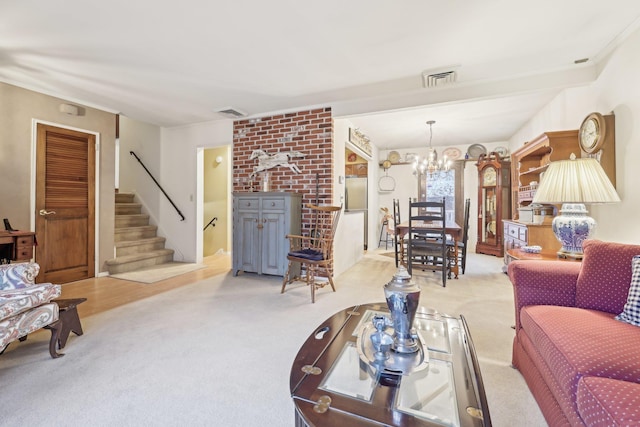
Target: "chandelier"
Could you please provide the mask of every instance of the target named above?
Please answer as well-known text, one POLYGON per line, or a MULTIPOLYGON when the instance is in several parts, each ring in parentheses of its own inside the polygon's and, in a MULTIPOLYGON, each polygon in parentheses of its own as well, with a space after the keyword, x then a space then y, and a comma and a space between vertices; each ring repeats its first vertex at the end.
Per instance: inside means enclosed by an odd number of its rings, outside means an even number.
POLYGON ((450 161, 445 154, 442 159, 438 159, 437 151, 432 146, 432 140, 433 134, 432 127, 435 122, 434 120, 430 120, 425 123, 429 125, 430 136, 429 137, 429 147, 427 156, 423 158, 417 157, 413 164, 414 174, 432 174, 443 171, 448 171, 450 167, 450 161))

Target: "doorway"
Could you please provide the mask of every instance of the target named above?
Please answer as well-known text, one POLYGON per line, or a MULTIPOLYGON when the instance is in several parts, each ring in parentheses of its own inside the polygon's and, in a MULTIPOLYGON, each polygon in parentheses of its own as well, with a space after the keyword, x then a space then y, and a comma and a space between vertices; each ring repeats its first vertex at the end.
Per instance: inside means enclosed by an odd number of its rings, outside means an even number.
POLYGON ((202 262, 204 257, 210 257, 216 255, 230 253, 231 249, 232 217, 231 212, 232 208, 231 195, 232 191, 231 182, 232 163, 231 158, 231 145, 214 147, 198 147, 197 152, 198 165, 197 178, 197 228, 196 251, 197 262, 202 262))
POLYGON ((363 212, 363 218, 364 250, 368 250, 368 214, 369 210, 368 193, 368 164, 368 160, 346 147, 345 152, 345 212, 363 212))
POLYGON ((96 135, 89 133, 38 123, 36 129, 35 227, 38 244, 35 258, 40 266, 39 281, 58 283, 66 283, 95 276, 95 193, 96 135))

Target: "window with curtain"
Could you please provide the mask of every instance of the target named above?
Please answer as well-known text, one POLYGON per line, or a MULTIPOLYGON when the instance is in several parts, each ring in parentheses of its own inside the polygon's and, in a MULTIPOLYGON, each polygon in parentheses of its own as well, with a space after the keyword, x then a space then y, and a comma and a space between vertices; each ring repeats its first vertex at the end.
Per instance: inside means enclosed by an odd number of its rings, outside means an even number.
POLYGON ((465 163, 463 159, 458 161, 454 161, 450 169, 446 171, 419 174, 418 183, 419 186, 418 191, 418 201, 440 201, 444 196, 445 200, 447 221, 455 220, 458 225, 463 226, 464 218, 464 190, 463 185, 464 167, 465 163))

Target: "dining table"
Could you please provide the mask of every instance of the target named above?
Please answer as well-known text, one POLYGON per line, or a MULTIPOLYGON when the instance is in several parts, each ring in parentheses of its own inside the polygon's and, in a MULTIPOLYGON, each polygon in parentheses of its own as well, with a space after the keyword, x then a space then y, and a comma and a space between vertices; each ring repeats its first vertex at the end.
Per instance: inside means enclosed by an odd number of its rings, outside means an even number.
MULTIPOLYGON (((459 271, 458 254, 458 242, 461 238, 463 228, 454 221, 447 221, 445 225, 445 232, 453 238, 453 249, 455 258, 455 262, 451 267, 451 271, 454 275, 455 279, 458 279, 459 271)), ((399 258, 401 265, 407 266, 404 257, 404 238, 409 230, 409 222, 407 221, 396 225, 396 234, 399 244, 399 258)), ((440 221, 431 221, 427 222, 423 221, 413 221, 412 225, 415 230, 417 228, 425 231, 434 230, 439 230, 442 226, 440 221)))

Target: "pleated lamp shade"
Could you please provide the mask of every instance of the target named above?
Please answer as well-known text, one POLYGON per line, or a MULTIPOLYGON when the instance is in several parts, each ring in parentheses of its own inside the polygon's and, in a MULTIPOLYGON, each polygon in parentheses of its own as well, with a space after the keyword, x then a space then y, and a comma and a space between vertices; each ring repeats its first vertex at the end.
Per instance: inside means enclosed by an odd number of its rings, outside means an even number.
POLYGON ((583 259, 583 242, 592 235, 596 227, 596 221, 587 214, 585 204, 620 202, 619 197, 603 169, 595 158, 582 158, 578 159, 572 154, 571 159, 551 162, 544 174, 539 187, 531 203, 541 203, 562 204, 559 215, 555 216, 552 222, 552 230, 562 246, 557 255, 562 258, 583 259))
POLYGON ((600 164, 595 158, 582 158, 576 159, 573 154, 571 159, 551 162, 544 174, 533 200, 533 203, 547 203, 551 204, 574 203, 607 203, 620 202, 620 198, 600 164))

